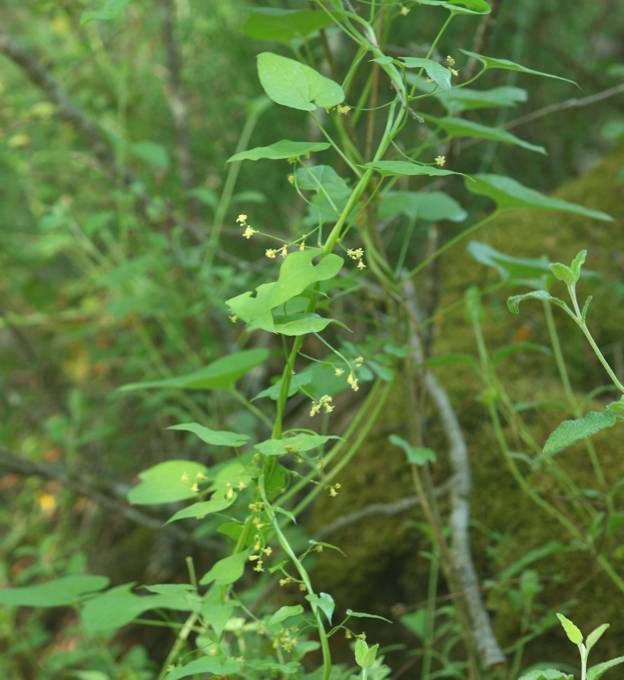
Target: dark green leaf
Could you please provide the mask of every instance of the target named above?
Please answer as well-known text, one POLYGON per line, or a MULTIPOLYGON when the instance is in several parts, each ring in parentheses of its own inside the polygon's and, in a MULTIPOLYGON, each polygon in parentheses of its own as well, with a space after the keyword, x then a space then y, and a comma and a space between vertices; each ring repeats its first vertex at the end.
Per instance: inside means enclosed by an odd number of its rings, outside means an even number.
POLYGON ((434 451, 428 448, 420 447, 415 447, 402 438, 395 434, 391 434, 388 438, 391 443, 403 449, 410 464, 421 466, 430 463, 436 462, 436 455, 434 451))
POLYGON ((34 585, 5 589, 0 592, 0 604, 7 606, 54 607, 74 604, 86 596, 106 587, 109 582, 108 578, 102 576, 82 574, 66 576, 43 583, 34 585))
POLYGON ((243 574, 248 555, 247 551, 235 553, 216 562, 208 572, 204 575, 200 581, 201 585, 206 585, 213 582, 219 585, 228 585, 238 580, 243 574))
POLYGON ((181 431, 187 431, 193 433, 202 441, 208 444, 217 446, 238 447, 244 446, 249 440, 249 436, 245 434, 240 434, 228 431, 217 431, 201 425, 197 423, 185 423, 172 426, 166 429, 181 431))
POLYGON ((507 70, 544 77, 556 79, 576 85, 575 82, 566 78, 529 68, 513 62, 506 59, 502 59, 490 57, 466 50, 462 49, 461 52, 470 57, 476 59, 482 63, 486 70, 507 70))
POLYGON ((85 10, 81 15, 80 23, 83 25, 97 20, 102 21, 110 21, 115 19, 120 16, 124 9, 127 7, 131 0, 99 0, 99 9, 95 9, 85 10))
POLYGON ((398 191, 384 193, 381 199, 379 210, 380 218, 384 220, 396 215, 402 213, 414 219, 419 219, 425 221, 436 222, 444 220, 459 222, 465 220, 467 213, 458 202, 443 192, 419 192, 398 191))
POLYGON ((404 161, 377 161, 363 165, 367 168, 371 168, 376 171, 385 176, 444 176, 462 174, 431 165, 427 165, 404 161))
POLYGON ((451 114, 456 114, 466 111, 487 108, 512 107, 519 103, 527 101, 527 95, 526 90, 511 86, 503 86, 485 90, 476 90, 462 87, 444 91, 435 92, 436 97, 451 114))
POLYGON ((409 57, 402 57, 400 60, 406 68, 422 68, 427 74, 430 79, 442 90, 446 90, 452 87, 450 70, 432 59, 409 57))
POLYGON ((587 680, 598 680, 610 669, 619 665, 624 664, 624 656, 621 656, 596 665, 592 667, 588 670, 587 676, 587 680))
POLYGON ((278 456, 293 453, 304 452, 321 447, 328 441, 337 437, 314 434, 301 433, 293 436, 289 436, 281 439, 270 439, 256 444, 254 448, 264 455, 269 456, 278 456))
POLYGON ((584 416, 578 419, 564 421, 554 430, 548 438, 544 446, 543 451, 544 455, 550 455, 558 452, 581 440, 588 438, 602 430, 610 428, 622 421, 622 417, 615 412, 607 410, 600 412, 591 412, 584 416))
POLYGON ((332 18, 324 12, 304 9, 298 10, 292 10, 277 8, 262 8, 253 9, 243 27, 244 33, 254 39, 278 42, 287 44, 294 39, 307 36, 332 24, 332 18))

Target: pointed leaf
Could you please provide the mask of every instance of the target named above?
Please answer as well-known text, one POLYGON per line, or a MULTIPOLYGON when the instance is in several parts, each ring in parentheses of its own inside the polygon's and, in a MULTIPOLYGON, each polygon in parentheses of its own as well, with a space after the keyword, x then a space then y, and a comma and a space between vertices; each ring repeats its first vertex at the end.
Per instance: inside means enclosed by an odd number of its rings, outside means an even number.
POLYGON ((331 439, 337 439, 337 437, 314 434, 301 433, 296 435, 287 437, 280 439, 270 439, 257 444, 253 447, 262 454, 268 456, 279 456, 291 453, 303 452, 322 447, 325 443, 331 439))
POLYGON ((593 210, 556 198, 545 195, 533 189, 524 186, 512 178, 504 176, 489 174, 480 174, 466 180, 466 188, 471 192, 489 197, 494 200, 500 209, 529 208, 570 212, 602 221, 612 221, 611 217, 604 212, 593 210))
POLYGON ((543 302, 549 302, 560 307, 566 308, 565 304, 559 299, 551 295, 542 289, 523 294, 509 297, 507 301, 507 305, 510 311, 514 314, 519 314, 519 307, 520 303, 526 300, 533 299, 539 300, 543 302))
POLYGON ((131 391, 143 389, 182 389, 201 390, 220 389, 224 390, 231 389, 237 381, 251 370, 265 361, 269 355, 268 349, 251 349, 236 352, 215 361, 204 368, 192 373, 172 378, 124 385, 120 390, 125 391, 131 391))
POLYGON ((548 259, 538 259, 515 257, 499 251, 487 244, 471 240, 467 248, 472 257, 484 265, 492 267, 498 271, 502 278, 512 281, 539 280, 550 271, 548 259))
POLYGON ((237 153, 230 157, 227 162, 237 162, 245 160, 255 161, 263 159, 278 160, 283 159, 296 158, 314 152, 322 151, 328 149, 331 144, 324 142, 300 142, 283 139, 268 146, 258 147, 237 153))
POLYGON ((439 63, 431 59, 408 57, 402 57, 400 60, 406 68, 422 68, 426 72, 428 77, 442 90, 447 90, 452 87, 450 70, 439 63))
POLYGON ((527 91, 521 88, 510 86, 503 86, 484 90, 476 90, 468 88, 455 88, 445 91, 437 91, 434 95, 451 114, 457 114, 465 111, 488 108, 497 108, 501 107, 508 108, 527 101, 527 91))
POLYGON ((599 640, 609 627, 610 624, 605 623, 599 626, 590 633, 588 635, 586 639, 586 644, 588 655, 592 648, 599 640))
POLYGON ((165 676, 165 680, 176 680, 200 674, 210 674, 216 676, 223 676, 238 675, 241 669, 241 663, 234 659, 229 659, 223 660, 207 656, 195 660, 172 670, 165 676))
POLYGON ((364 167, 372 169, 385 176, 444 176, 462 174, 431 165, 427 165, 404 161, 376 161, 364 165, 364 167))
POLYGON ((392 621, 382 616, 378 615, 371 614, 364 612, 360 612, 351 610, 347 608, 346 613, 348 617, 374 619, 381 620, 388 623, 392 623, 392 621))
POLYGON ((288 619, 303 614, 305 609, 300 605, 293 605, 291 606, 283 606, 273 613, 268 622, 268 626, 279 624, 288 619))
POLYGON ((403 449, 410 464, 421 466, 430 463, 436 462, 436 454, 432 449, 412 446, 409 442, 395 434, 391 434, 388 438, 391 443, 403 449))
POLYGON ((416 0, 419 4, 437 6, 443 7, 449 11, 458 14, 487 14, 491 12, 491 6, 484 0, 416 0))
POLYGON ((502 59, 490 57, 466 50, 462 49, 461 52, 470 57, 478 60, 483 64, 486 70, 507 70, 559 80, 576 85, 574 81, 563 77, 532 69, 513 62, 506 59, 502 59))
POLYGON ((624 664, 624 656, 620 656, 592 667, 588 671, 587 676, 587 680, 598 680, 610 669, 619 665, 624 664))
POLYGON ((573 622, 563 615, 558 612, 556 615, 565 631, 566 635, 571 642, 576 645, 580 645, 583 641, 583 636, 580 630, 573 622))
POLYGON ((208 444, 216 446, 224 446, 237 448, 245 445, 249 440, 249 436, 228 431, 217 431, 197 423, 184 423, 168 427, 167 429, 179 431, 187 431, 193 433, 202 441, 208 444))
POLYGON ((551 455, 564 449, 579 441, 587 438, 602 430, 612 427, 624 419, 613 411, 607 410, 602 412, 591 412, 581 418, 562 422, 551 434, 548 438, 544 446, 543 451, 544 455, 551 455))
POLYGON ((304 598, 310 602, 314 610, 319 609, 324 613, 329 623, 331 624, 333 614, 335 607, 334 599, 328 594, 322 592, 318 594, 309 594, 304 598))
POLYGON ((546 154, 546 150, 541 146, 532 144, 522 139, 503 129, 484 125, 464 119, 451 117, 439 118, 431 116, 424 116, 426 120, 433 123, 448 133, 450 138, 470 138, 481 139, 518 146, 542 154, 546 154))
POLYGON ((226 509, 232 505, 236 499, 235 496, 228 498, 215 494, 210 500, 196 503, 175 513, 167 522, 167 524, 184 519, 203 519, 209 514, 220 512, 226 509))
POLYGON ((39 584, 5 589, 0 591, 0 604, 5 606, 52 607, 71 605, 88 595, 103 589, 109 584, 108 578, 102 576, 83 574, 77 574, 63 577, 39 584))
POLYGON ((310 67, 291 59, 269 52, 265 52, 258 55, 258 72, 261 84, 269 98, 276 103, 299 110, 312 111, 320 107, 325 108, 331 108, 341 103, 344 99, 344 93, 341 86, 332 80, 322 75, 310 67))

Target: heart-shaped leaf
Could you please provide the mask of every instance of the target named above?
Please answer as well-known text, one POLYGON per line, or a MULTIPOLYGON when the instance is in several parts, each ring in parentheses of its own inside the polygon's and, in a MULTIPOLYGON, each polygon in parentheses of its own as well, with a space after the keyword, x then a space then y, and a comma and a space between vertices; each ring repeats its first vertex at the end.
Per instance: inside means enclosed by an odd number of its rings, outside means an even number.
POLYGON ((341 86, 332 80, 322 75, 312 68, 292 59, 268 52, 264 52, 258 55, 257 63, 260 82, 268 97, 276 103, 295 109, 307 111, 313 111, 318 108, 331 108, 341 103, 344 99, 344 93, 341 86))

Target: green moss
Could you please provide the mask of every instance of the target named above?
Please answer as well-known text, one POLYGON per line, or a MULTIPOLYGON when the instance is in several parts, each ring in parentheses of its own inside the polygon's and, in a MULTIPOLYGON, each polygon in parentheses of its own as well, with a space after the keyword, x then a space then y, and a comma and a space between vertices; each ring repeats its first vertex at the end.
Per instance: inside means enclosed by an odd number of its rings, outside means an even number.
MULTIPOLYGON (((580 286, 583 296, 591 291, 596 296, 589 324, 602 347, 611 347, 610 359, 617 353, 624 321, 624 306, 620 305, 622 260, 624 256, 624 205, 622 201, 624 154, 624 150, 602 161, 585 176, 562 187, 557 196, 613 214, 615 222, 603 223, 563 213, 518 210, 502 215, 477 238, 502 251, 525 257, 547 256, 553 260, 569 261, 582 248, 589 249, 588 268, 600 273, 605 279, 580 286)), ((473 474, 472 535, 474 559, 482 581, 496 580, 502 571, 532 550, 555 540, 571 547, 571 537, 520 490, 499 450, 486 410, 477 398, 483 386, 474 371, 464 366, 447 366, 437 370, 460 417, 469 446, 473 474)), ((328 537, 348 554, 346 559, 331 551, 323 554, 315 567, 315 581, 335 596, 339 606, 390 614, 393 603, 411 607, 425 599, 428 564, 419 552, 430 547, 414 523, 422 517, 416 510, 395 515, 367 518, 328 537)), ((387 443, 389 432, 404 433, 406 419, 421 416, 405 412, 400 385, 382 418, 341 479, 341 494, 330 502, 317 504, 308 524, 312 530, 373 503, 390 502, 414 493, 402 452, 387 443)), ((538 611, 557 611, 564 603, 585 628, 606 621, 612 622, 614 640, 624 632, 620 603, 623 596, 596 566, 595 558, 580 550, 561 551, 531 566, 539 571, 543 589, 539 596, 538 611)), ((497 367, 514 403, 540 401, 551 403, 552 408, 522 412, 534 440, 541 444, 560 421, 569 416, 554 360, 542 354, 525 352, 511 355, 497 367)), ((508 313, 505 297, 520 291, 509 289, 485 299, 484 333, 490 350, 524 340, 549 345, 541 305, 534 303, 523 306, 519 318, 508 313)), ((562 315, 556 319, 578 397, 607 382, 604 374, 578 331, 562 315)), ((442 308, 460 298, 468 286, 478 282, 482 288, 497 280, 496 273, 472 261, 461 246, 445 256, 442 308)), ((474 339, 461 307, 441 320, 436 329, 436 353, 461 352, 476 354, 474 339)), ((616 429, 593 439, 610 485, 624 477, 624 433, 616 429)), ((512 609, 506 592, 491 591, 488 596, 498 636, 505 645, 518 639, 520 614, 512 609)), ((558 460, 580 489, 595 489, 598 485, 583 445, 560 454, 558 460)), ((527 659, 535 661, 570 654, 557 627, 528 647, 527 659)), ((441 484, 449 475, 445 460, 446 443, 433 414, 426 415, 427 444, 439 451, 441 462, 434 468, 434 484, 441 484)), ((527 465, 520 464, 533 486, 551 497, 571 518, 569 499, 555 490, 553 476, 544 468, 529 474, 527 465)), ((584 409, 601 408, 601 403, 584 401, 584 409)), ((395 626, 389 637, 395 640, 402 636, 395 626)), ((622 537, 621 531, 613 537, 613 548, 622 537)), ((624 574, 624 566, 615 559, 614 566, 624 574)), ((381 628, 374 634, 389 639, 381 628)), ((587 523, 587 517, 578 516, 575 521, 587 523)), ((442 512, 447 512, 446 501, 441 500, 442 512)))

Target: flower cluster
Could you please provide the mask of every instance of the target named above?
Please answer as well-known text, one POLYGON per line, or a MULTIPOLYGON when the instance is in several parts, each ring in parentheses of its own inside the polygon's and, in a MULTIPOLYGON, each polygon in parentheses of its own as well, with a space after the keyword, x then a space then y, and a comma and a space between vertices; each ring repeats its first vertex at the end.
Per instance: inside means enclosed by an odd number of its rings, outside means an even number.
POLYGON ((347 249, 347 256, 351 259, 357 262, 357 268, 361 270, 366 268, 363 258, 364 256, 364 252, 362 248, 357 248, 353 249, 347 249))
POLYGON ((257 231, 254 229, 247 223, 248 217, 246 214, 239 214, 236 220, 236 222, 241 226, 245 228, 242 234, 243 238, 250 239, 257 231))
POLYGON ((309 414, 311 418, 318 414, 322 411, 327 414, 331 413, 334 409, 333 400, 331 396, 327 395, 322 395, 317 401, 313 401, 309 414))

